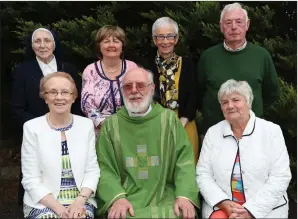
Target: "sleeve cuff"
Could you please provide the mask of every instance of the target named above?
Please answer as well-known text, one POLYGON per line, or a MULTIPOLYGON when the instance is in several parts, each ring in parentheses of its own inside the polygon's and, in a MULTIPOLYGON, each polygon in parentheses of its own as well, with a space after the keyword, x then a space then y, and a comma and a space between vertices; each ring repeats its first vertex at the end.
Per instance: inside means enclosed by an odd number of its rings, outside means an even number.
MULTIPOLYGON (((84 180, 81 185, 81 188, 85 187, 90 189, 94 192, 93 193, 97 192, 96 191, 99 178, 99 175, 98 178, 96 173, 94 173, 96 176, 96 178, 94 178, 84 179, 84 180)), ((94 196, 90 196, 93 197, 96 195, 94 194, 92 195, 94 196)))
POLYGON ((44 186, 41 186, 37 189, 33 189, 30 191, 29 192, 30 197, 31 195, 32 200, 34 203, 35 204, 39 203, 41 199, 45 197, 47 195, 51 193, 51 191, 50 191, 46 188, 44 186))
POLYGON ((121 198, 126 198, 126 193, 122 192, 124 193, 121 193, 115 196, 110 202, 107 207, 108 208, 117 200, 121 198))
POLYGON ((229 199, 224 199, 220 201, 213 206, 213 210, 217 210, 221 209, 216 206, 227 200, 230 201, 232 200, 229 199))
POLYGON ((187 200, 191 202, 192 204, 198 208, 200 207, 196 204, 190 199, 184 196, 177 196, 176 199, 178 198, 182 198, 187 200))

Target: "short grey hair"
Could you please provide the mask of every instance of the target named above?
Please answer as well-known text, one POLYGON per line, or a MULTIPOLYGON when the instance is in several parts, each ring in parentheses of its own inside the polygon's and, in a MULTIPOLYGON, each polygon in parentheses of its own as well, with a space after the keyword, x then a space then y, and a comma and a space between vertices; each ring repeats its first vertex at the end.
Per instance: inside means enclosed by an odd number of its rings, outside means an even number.
POLYGON ((160 17, 162 18, 158 18, 154 23, 152 27, 152 35, 154 35, 157 28, 163 27, 169 25, 173 25, 173 26, 175 30, 175 34, 179 35, 178 34, 179 30, 177 22, 172 19, 169 17, 160 17))
POLYGON ((230 79, 222 84, 218 92, 218 100, 221 105, 221 98, 225 95, 229 95, 233 93, 237 93, 245 97, 246 101, 250 108, 251 108, 252 104, 254 98, 252 90, 249 84, 245 81, 237 81, 233 79, 230 79))
POLYGON ((244 13, 245 15, 245 19, 246 25, 247 23, 249 19, 248 20, 248 15, 247 11, 243 8, 242 8, 241 4, 240 4, 236 2, 236 3, 229 4, 224 7, 221 13, 220 18, 220 23, 222 23, 222 20, 225 13, 238 9, 241 9, 244 13))
POLYGON ((138 63, 137 65, 138 67, 139 68, 145 71, 146 73, 147 71, 149 83, 153 83, 154 85, 154 75, 152 71, 143 67, 142 65, 138 63))
POLYGON ((137 65, 137 68, 140 69, 140 70, 145 72, 146 73, 147 73, 149 83, 154 84, 154 75, 152 71, 145 68, 141 65, 137 65))

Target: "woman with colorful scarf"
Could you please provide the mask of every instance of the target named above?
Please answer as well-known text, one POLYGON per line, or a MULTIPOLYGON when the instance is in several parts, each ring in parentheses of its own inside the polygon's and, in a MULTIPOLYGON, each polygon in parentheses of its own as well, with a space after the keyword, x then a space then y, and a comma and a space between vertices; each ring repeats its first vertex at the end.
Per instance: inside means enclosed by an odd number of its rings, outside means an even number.
POLYGON ((202 218, 216 219, 241 218, 249 219, 262 218, 288 218, 289 202, 287 194, 287 189, 291 179, 291 175, 289 157, 281 128, 276 124, 257 117, 252 110, 252 103, 254 100, 252 89, 247 81, 238 81, 231 79, 223 83, 218 92, 218 100, 225 120, 224 120, 209 128, 204 138, 200 155, 196 171, 196 179, 198 187, 204 199, 202 203, 202 218))
POLYGON ((155 21, 152 27, 152 34, 154 43, 158 48, 155 60, 149 69, 153 71, 154 75, 155 91, 155 100, 160 103, 165 107, 174 110, 176 112, 187 132, 189 139, 193 146, 195 163, 196 165, 198 158, 198 146, 199 148, 197 129, 195 121, 196 111, 197 107, 196 88, 197 87, 196 82, 195 71, 193 62, 188 58, 179 56, 174 52, 174 48, 177 43, 179 38, 178 31, 178 26, 175 21, 168 17, 161 17, 155 21))

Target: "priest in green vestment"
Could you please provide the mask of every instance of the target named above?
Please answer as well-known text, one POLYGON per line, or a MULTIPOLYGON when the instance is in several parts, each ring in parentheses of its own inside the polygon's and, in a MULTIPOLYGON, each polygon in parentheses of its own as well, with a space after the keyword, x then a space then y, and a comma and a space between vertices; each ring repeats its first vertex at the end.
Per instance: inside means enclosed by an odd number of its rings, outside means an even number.
POLYGON ((154 88, 152 73, 140 68, 136 68, 127 72, 124 77, 121 89, 125 106, 112 116, 106 119, 102 127, 96 148, 101 172, 101 176, 97 191, 98 206, 97 215, 105 215, 109 218, 176 218, 180 217, 189 218, 194 218, 196 214, 195 207, 199 206, 198 191, 195 180, 195 165, 193 161, 193 149, 181 122, 177 117, 174 111, 163 108, 161 105, 152 103, 154 88))

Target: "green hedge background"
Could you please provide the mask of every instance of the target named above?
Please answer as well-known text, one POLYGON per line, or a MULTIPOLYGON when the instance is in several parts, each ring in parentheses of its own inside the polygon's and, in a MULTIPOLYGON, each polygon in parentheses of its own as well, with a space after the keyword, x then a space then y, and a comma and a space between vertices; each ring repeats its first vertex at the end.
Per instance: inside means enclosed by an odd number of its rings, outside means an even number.
MULTIPOLYGON (((152 55, 156 53, 151 37, 151 28, 153 23, 158 17, 165 16, 172 17, 179 25, 180 38, 176 50, 177 54, 188 56, 197 62, 202 52, 211 46, 221 42, 223 38, 219 30, 219 22, 220 12, 224 5, 232 2, 214 2, 203 2, 1 2, 1 58, 2 96, 1 100, 2 110, 1 116, 2 120, 2 127, 6 127, 1 138, 14 138, 13 126, 10 122, 10 106, 11 72, 17 64, 23 61, 24 46, 23 41, 25 36, 37 27, 43 26, 59 31, 65 59, 78 67, 81 72, 87 65, 95 60, 93 41, 96 31, 105 24, 115 24, 120 26, 125 30, 127 37, 127 44, 125 48, 125 57, 138 63, 145 64, 152 55)), ((251 22, 250 28, 247 34, 247 40, 264 47, 271 53, 280 79, 281 89, 281 96, 279 100, 271 105, 265 112, 266 119, 281 125, 291 159, 291 166, 293 178, 290 184, 289 191, 290 197, 297 202, 297 40, 297 2, 287 2, 241 2, 247 11, 251 22)), ((198 123, 201 115, 198 111, 198 123)))

